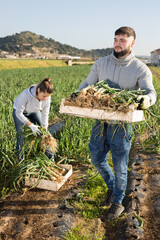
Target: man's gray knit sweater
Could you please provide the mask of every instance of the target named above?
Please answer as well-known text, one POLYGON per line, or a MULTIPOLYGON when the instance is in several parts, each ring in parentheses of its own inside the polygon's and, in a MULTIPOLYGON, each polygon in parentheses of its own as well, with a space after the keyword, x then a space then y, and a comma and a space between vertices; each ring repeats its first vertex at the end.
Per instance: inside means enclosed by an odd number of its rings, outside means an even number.
POLYGON ((112 81, 113 85, 118 86, 123 89, 134 89, 136 90, 140 88, 142 90, 146 90, 146 94, 150 97, 151 101, 151 105, 153 105, 156 101, 156 94, 152 81, 152 74, 149 68, 143 62, 136 58, 133 51, 125 58, 117 58, 112 54, 108 56, 102 58, 96 61, 92 67, 91 70, 90 74, 88 76, 81 85, 80 84, 79 90, 86 87, 86 86, 95 84, 97 82, 103 80, 107 80, 112 81))

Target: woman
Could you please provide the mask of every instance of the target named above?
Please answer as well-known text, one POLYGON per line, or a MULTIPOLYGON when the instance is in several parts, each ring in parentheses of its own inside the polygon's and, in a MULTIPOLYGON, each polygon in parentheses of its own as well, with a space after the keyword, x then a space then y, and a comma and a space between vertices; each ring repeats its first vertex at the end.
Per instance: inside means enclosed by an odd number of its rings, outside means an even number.
MULTIPOLYGON (((46 78, 37 85, 32 85, 27 89, 26 89, 15 99, 13 109, 13 118, 15 123, 15 127, 17 132, 17 146, 16 144, 17 154, 20 161, 23 157, 22 149, 23 145, 24 135, 20 134, 24 125, 26 125, 31 128, 33 134, 37 136, 37 135, 41 134, 41 131, 39 130, 39 126, 44 126, 47 131, 48 125, 48 117, 50 108, 51 96, 54 90, 50 78, 46 78)), ((53 155, 51 152, 48 157, 53 159, 53 155)))

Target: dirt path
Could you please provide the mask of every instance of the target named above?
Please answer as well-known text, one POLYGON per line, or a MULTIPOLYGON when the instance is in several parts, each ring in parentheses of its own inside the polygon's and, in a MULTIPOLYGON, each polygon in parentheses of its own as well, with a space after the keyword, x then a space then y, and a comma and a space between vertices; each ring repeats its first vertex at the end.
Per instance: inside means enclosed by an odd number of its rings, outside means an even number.
POLYGON ((151 154, 138 154, 135 152, 132 160, 130 166, 131 170, 130 171, 128 183, 128 187, 125 198, 123 203, 126 209, 124 216, 119 219, 118 222, 115 221, 111 223, 105 223, 106 235, 108 238, 108 240, 133 240, 137 239, 144 240, 160 240, 160 177, 160 156, 155 155, 151 154))
MULTIPOLYGON (((160 156, 151 155, 146 157, 143 162, 142 171, 145 177, 144 179, 143 186, 143 191, 145 191, 144 198, 141 202, 141 209, 140 213, 142 217, 143 220, 144 218, 144 235, 143 240, 150 239, 156 240, 160 239, 160 156)), ((143 155, 142 158, 144 157, 143 155)))
POLYGON ((0 240, 9 240, 14 239, 18 240, 29 239, 39 240, 48 239, 52 239, 57 240, 67 230, 71 228, 73 222, 76 222, 76 216, 74 216, 72 209, 64 209, 62 204, 65 199, 69 198, 77 194, 77 185, 81 183, 83 178, 80 177, 84 175, 85 167, 78 170, 74 167, 74 172, 68 180, 61 188, 58 192, 49 191, 34 189, 26 192, 24 187, 24 193, 14 193, 10 196, 0 202, 0 240))
POLYGON ((134 156, 134 160, 132 165, 132 169, 131 173, 130 180, 132 179, 132 203, 133 203, 131 209, 133 221, 133 227, 130 232, 131 236, 135 236, 136 239, 147 240, 156 240, 160 239, 160 217, 159 219, 160 213, 160 156, 152 154, 139 154, 134 156))
MULTIPOLYGON (((13 193, 5 199, 0 202, 0 240, 10 240, 14 239, 19 240, 33 240, 31 239, 40 240, 50 239, 57 240, 61 239, 62 235, 72 227, 80 223, 81 220, 79 216, 74 213, 72 208, 66 208, 64 201, 77 195, 78 191, 78 186, 83 183, 83 181, 86 176, 84 174, 88 166, 85 166, 78 170, 75 167, 73 174, 58 192, 54 192, 35 189, 28 191, 24 189, 24 193, 13 193)), ((131 164, 130 182, 127 195, 129 200, 126 205, 127 212, 125 214, 116 224, 103 222, 99 219, 89 220, 92 224, 92 231, 97 228, 104 233, 109 240, 123 240, 127 239, 156 240, 160 239, 160 160, 160 156, 155 155, 135 154, 135 155, 131 164), (138 215, 143 221, 143 228, 141 228, 142 222, 138 220, 138 215)))

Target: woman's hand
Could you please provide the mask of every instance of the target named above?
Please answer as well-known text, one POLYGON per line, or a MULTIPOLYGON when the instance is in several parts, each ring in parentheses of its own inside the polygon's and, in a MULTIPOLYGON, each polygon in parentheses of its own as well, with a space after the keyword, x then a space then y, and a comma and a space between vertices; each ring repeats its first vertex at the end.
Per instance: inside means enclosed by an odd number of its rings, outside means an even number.
POLYGON ((41 135, 41 131, 39 130, 39 126, 32 124, 30 124, 29 127, 30 127, 32 131, 35 136, 41 135))

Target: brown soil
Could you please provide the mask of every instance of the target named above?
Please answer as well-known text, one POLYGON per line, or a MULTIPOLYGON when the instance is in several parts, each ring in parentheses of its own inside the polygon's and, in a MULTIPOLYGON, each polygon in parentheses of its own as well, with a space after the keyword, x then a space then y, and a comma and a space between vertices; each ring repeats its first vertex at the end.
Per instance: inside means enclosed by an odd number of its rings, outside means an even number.
MULTIPOLYGON (((123 229, 127 217, 127 213, 117 221, 111 222, 102 222, 100 218, 91 220, 91 219, 84 221, 79 215, 74 213, 72 209, 64 209, 60 207, 65 200, 71 198, 77 194, 79 185, 83 184, 85 177, 86 177, 85 172, 88 167, 87 165, 80 168, 79 166, 73 168, 73 174, 61 188, 56 192, 37 189, 26 191, 27 189, 23 187, 23 192, 15 192, 0 202, 0 240, 9 240, 14 239, 19 240, 28 239, 26 240, 35 239, 39 240, 50 239, 58 240, 62 238, 64 232, 69 230, 71 227, 75 227, 83 222, 83 227, 81 231, 85 233, 89 231, 91 235, 90 240, 95 239, 93 234, 95 231, 95 237, 99 231, 103 237, 104 233, 108 238, 105 239, 114 240, 122 239, 116 236, 119 229, 123 229)), ((159 191, 160 183, 160 156, 140 154, 139 156, 143 162, 142 167, 136 166, 136 171, 140 172, 144 175, 143 186, 145 196, 140 199, 140 204, 139 215, 143 220, 143 225, 144 232, 143 237, 132 237, 132 233, 129 238, 123 238, 126 239, 156 240, 160 239, 160 221, 159 216, 160 212, 156 212, 155 205, 159 195, 160 198, 160 189, 159 191)))
MULTIPOLYGON (((89 166, 85 165, 86 166, 73 166, 73 173, 69 179, 65 183, 57 192, 49 191, 36 188, 37 189, 28 190, 26 187, 22 188, 23 192, 17 192, 13 193, 9 196, 4 199, 0 200, 0 240, 9 240, 13 239, 20 240, 33 240, 41 240, 50 239, 57 240, 62 239, 64 233, 73 227, 83 223, 82 235, 86 225, 86 230, 92 233, 94 228, 96 233, 99 231, 103 234, 105 230, 101 224, 100 219, 87 220, 83 221, 78 215, 79 214, 74 214, 74 210, 71 208, 66 208, 62 206, 65 201, 65 199, 69 199, 77 195, 78 191, 78 186, 84 183, 86 177, 85 173, 89 166)), ((94 237, 90 239, 94 239, 94 237)))
POLYGON ((142 171, 144 175, 145 176, 143 185, 144 185, 145 192, 145 196, 143 200, 141 202, 141 207, 140 214, 143 220, 144 224, 144 235, 142 239, 143 240, 150 240, 148 239, 156 240, 160 239, 160 156, 150 155, 152 156, 141 155, 143 156, 140 156, 145 158, 143 164, 144 162, 144 168, 143 166, 142 171))

